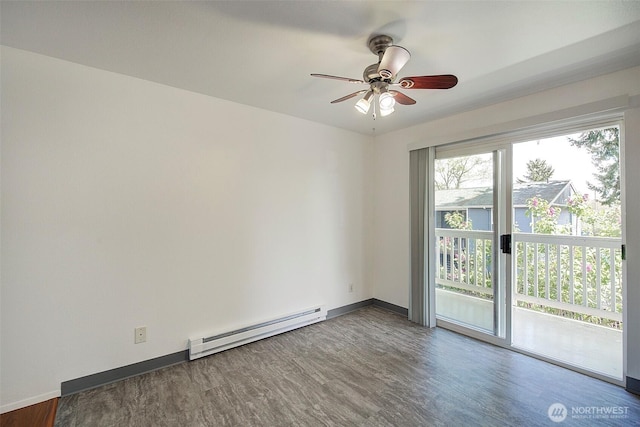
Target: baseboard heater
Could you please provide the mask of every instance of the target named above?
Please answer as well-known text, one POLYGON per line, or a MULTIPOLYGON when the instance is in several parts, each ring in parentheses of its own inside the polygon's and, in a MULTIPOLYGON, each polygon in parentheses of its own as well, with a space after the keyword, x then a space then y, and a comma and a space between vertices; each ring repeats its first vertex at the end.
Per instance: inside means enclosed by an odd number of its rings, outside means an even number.
POLYGON ((203 338, 189 339, 189 359, 192 360, 255 341, 299 328, 305 326, 325 320, 327 313, 324 306, 318 306, 253 325, 203 338))

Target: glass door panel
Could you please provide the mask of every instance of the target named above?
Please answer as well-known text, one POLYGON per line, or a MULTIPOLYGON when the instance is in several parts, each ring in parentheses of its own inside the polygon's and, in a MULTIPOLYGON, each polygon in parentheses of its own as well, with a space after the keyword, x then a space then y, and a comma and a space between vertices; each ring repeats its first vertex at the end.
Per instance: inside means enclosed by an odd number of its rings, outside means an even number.
POLYGON ((513 145, 513 185, 512 196, 513 212, 512 345, 516 347, 584 369, 621 380, 623 355, 622 316, 622 275, 620 187, 618 126, 590 131, 521 143, 513 145))
POLYGON ((435 209, 435 271, 436 315, 438 319, 449 321, 494 335, 496 330, 496 265, 495 258, 496 242, 494 224, 494 216, 496 212, 494 188, 495 160, 497 153, 483 153, 435 160, 434 167, 435 209))

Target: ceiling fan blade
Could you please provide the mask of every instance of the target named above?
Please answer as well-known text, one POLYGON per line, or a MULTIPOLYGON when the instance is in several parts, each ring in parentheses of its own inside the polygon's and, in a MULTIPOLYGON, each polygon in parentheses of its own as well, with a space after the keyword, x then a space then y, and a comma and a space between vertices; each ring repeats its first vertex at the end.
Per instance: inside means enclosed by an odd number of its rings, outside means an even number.
POLYGON ((416 104, 415 100, 400 92, 394 90, 390 90, 389 93, 391 93, 396 101, 397 102, 404 105, 411 105, 416 104))
POLYGON ((403 77, 398 83, 403 89, 448 89, 453 87, 459 82, 456 76, 449 74, 444 75, 423 76, 409 77, 403 77))
POLYGON ((386 49, 381 60, 377 71, 380 76, 385 79, 391 79, 397 75, 397 74, 410 59, 410 52, 401 46, 388 46, 386 49))
POLYGON ((342 97, 335 100, 331 101, 332 104, 341 102, 347 100, 356 96, 360 94, 368 92, 368 90, 361 90, 342 97))
POLYGON ((358 84, 366 83, 362 80, 354 79, 350 78, 335 76, 323 74, 316 74, 312 73, 311 76, 316 77, 331 79, 345 81, 351 83, 360 83, 358 84))

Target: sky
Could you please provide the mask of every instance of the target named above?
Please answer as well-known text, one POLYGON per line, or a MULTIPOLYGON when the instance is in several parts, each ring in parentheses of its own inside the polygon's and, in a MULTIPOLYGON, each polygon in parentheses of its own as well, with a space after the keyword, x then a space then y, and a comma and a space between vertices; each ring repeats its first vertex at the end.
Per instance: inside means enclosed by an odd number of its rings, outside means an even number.
POLYGON ((587 181, 596 183, 593 174, 595 170, 589 153, 586 149, 571 146, 568 137, 577 138, 579 134, 536 140, 513 145, 513 167, 514 179, 523 177, 527 173, 526 163, 537 158, 544 160, 555 169, 550 180, 571 180, 578 194, 591 193, 587 186, 587 181))
MULTIPOLYGON (((594 176, 596 169, 592 163, 589 151, 585 148, 573 147, 568 138, 578 139, 580 133, 567 135, 513 144, 513 175, 514 183, 527 174, 526 162, 540 158, 553 167, 554 172, 549 180, 570 180, 577 194, 588 194, 591 200, 596 200, 597 198, 593 191, 589 190, 587 182, 598 184, 594 176)), ((469 188, 490 186, 492 182, 490 176, 485 176, 481 174, 475 177, 469 177, 462 184, 462 188, 469 188)), ((481 158, 490 164, 492 153, 486 153, 473 156, 481 158)))

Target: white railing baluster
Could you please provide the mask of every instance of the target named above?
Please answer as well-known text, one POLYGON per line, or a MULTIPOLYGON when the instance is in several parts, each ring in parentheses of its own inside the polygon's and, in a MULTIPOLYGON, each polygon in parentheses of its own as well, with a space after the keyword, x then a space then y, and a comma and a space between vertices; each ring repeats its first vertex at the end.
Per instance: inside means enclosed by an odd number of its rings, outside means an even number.
POLYGON ((458 237, 457 241, 457 245, 455 249, 454 249, 458 256, 454 256, 453 263, 454 261, 454 265, 456 268, 456 281, 460 284, 462 279, 461 276, 460 255, 461 251, 462 239, 461 237, 458 237))
POLYGON ((569 293, 570 298, 569 299, 569 304, 574 304, 575 285, 574 270, 573 268, 574 264, 574 252, 575 246, 573 245, 568 246, 569 250, 569 279, 570 286, 569 293))
POLYGON ((561 280, 562 276, 561 259, 561 245, 556 245, 556 259, 557 269, 556 273, 557 275, 556 286, 556 290, 557 294, 556 297, 557 301, 561 302, 562 300, 562 293, 561 280))
POLYGON ((595 270, 596 276, 596 308, 601 309, 602 304, 601 285, 601 278, 602 274, 601 263, 601 257, 600 248, 596 248, 596 272, 595 270))
POLYGON ((455 250, 456 256, 455 255, 453 261, 456 268, 456 282, 461 283, 461 273, 460 258, 462 239, 461 237, 458 237, 457 241, 457 245, 454 250, 455 250))
POLYGON ((468 273, 467 258, 465 254, 463 257, 463 254, 467 253, 469 249, 468 245, 469 241, 469 238, 464 238, 461 243, 464 242, 465 246, 464 245, 465 250, 459 249, 461 250, 460 257, 459 262, 460 260, 461 276, 461 282, 467 284, 468 284, 468 273), (462 278, 462 275, 464 275, 464 278, 462 278))
POLYGON ((529 290, 528 267, 527 269, 528 263, 528 242, 522 242, 523 244, 523 266, 522 264, 523 272, 523 294, 527 295, 529 294, 529 290))
POLYGON ((539 283, 538 278, 539 277, 538 272, 538 258, 539 260, 538 251, 538 244, 536 241, 534 244, 534 297, 538 297, 539 296, 538 287, 539 283))
POLYGON ((587 284, 587 270, 586 266, 587 264, 586 260, 587 256, 586 251, 586 246, 582 246, 582 274, 583 296, 583 306, 588 307, 587 298, 588 298, 587 289, 588 285, 587 284))
POLYGON ((546 244, 545 247, 545 297, 546 299, 550 299, 550 248, 549 244, 546 244))
POLYGON ((441 277, 442 263, 440 254, 441 252, 440 248, 441 248, 443 237, 437 235, 436 240, 435 250, 436 262, 438 267, 436 271, 436 279, 442 278, 441 277))
POLYGON ((454 244, 454 255, 451 261, 454 269, 453 281, 460 282, 459 266, 459 262, 456 262, 456 260, 459 259, 460 243, 461 239, 459 236, 456 240, 457 244, 454 244), (456 256, 456 254, 458 254, 458 259, 456 256))
POLYGON ((486 281, 486 241, 483 237, 480 241, 481 243, 480 260, 479 264, 480 268, 480 273, 478 277, 480 281, 478 285, 485 289, 486 281))
MULTIPOLYGON (((489 288, 488 283, 491 283, 490 278, 491 277, 487 277, 487 278, 483 283, 484 288, 489 288)), ((490 240, 485 239, 485 247, 491 249, 491 245, 492 241, 490 240)), ((487 276, 491 276, 491 272, 486 268, 485 269, 485 273, 487 276)), ((485 250, 484 254, 485 260, 487 260, 487 253, 485 248, 485 250)))
POLYGON ((514 260, 513 267, 513 276, 512 280, 514 291, 515 293, 519 293, 519 289, 521 289, 519 283, 522 282, 522 289, 524 289, 524 285, 523 276, 524 272, 521 269, 521 264, 518 260, 518 254, 522 251, 518 249, 518 244, 512 242, 512 248, 514 260))
POLYGON ((467 238, 467 245, 465 258, 466 282, 468 284, 470 284, 471 276, 470 268, 471 266, 470 261, 470 257, 469 255, 471 248, 470 246, 473 239, 469 238, 467 238))
POLYGON ((451 246, 448 251, 449 253, 447 261, 449 274, 448 274, 447 278, 452 281, 454 281, 455 276, 454 275, 454 265, 453 261, 455 242, 455 238, 451 238, 451 246))
POLYGON ((610 250, 610 262, 611 266, 610 271, 610 277, 611 299, 611 309, 610 307, 611 312, 616 313, 618 312, 617 307, 616 294, 615 290, 616 286, 615 265, 615 251, 612 247, 610 250))
POLYGON ((458 281, 462 284, 464 280, 463 275, 464 268, 463 270, 463 264, 462 260, 463 256, 463 248, 464 238, 461 237, 459 240, 458 253, 458 259, 457 257, 458 263, 457 262, 458 268, 458 281))
POLYGON ((477 238, 475 241, 475 246, 473 255, 474 257, 474 285, 478 285, 479 270, 478 253, 478 247, 479 241, 477 238))

